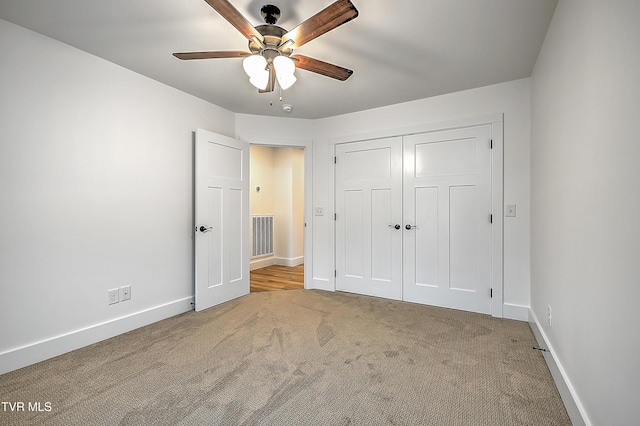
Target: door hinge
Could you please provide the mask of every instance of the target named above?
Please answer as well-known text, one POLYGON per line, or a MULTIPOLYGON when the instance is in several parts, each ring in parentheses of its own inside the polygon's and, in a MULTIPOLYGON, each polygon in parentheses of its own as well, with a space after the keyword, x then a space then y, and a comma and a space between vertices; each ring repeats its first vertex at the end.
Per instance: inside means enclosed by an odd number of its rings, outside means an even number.
POLYGON ((491 138, 490 143, 490 149, 493 149, 493 141, 491 138))
POLYGON ((334 213, 334 221, 337 221, 337 213, 334 213))
POLYGON ((490 223, 493 223, 493 216, 494 215, 490 214, 490 223))
POLYGON ((493 291, 491 287, 490 292, 490 298, 494 297, 493 296, 493 291))
POLYGON ((334 156, 334 164, 337 164, 337 156, 334 156))
POLYGON ((337 277, 337 270, 334 270, 334 277, 337 277))

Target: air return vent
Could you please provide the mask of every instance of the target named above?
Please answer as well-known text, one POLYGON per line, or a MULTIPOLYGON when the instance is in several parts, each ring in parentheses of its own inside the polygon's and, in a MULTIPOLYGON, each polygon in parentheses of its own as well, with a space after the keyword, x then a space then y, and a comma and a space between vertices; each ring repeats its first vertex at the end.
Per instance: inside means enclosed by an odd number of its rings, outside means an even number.
POLYGON ((252 216, 252 234, 253 238, 252 245, 252 257, 260 257, 274 254, 273 253, 273 216, 252 216))

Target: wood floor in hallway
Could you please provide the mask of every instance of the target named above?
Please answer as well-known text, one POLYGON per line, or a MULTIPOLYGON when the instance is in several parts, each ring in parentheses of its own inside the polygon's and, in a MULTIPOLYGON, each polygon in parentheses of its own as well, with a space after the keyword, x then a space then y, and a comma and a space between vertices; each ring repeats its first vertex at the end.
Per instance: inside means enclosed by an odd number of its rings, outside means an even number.
POLYGON ((257 292, 277 290, 283 290, 300 289, 304 288, 304 265, 292 267, 273 265, 267 267, 254 270, 250 272, 250 292, 257 292))

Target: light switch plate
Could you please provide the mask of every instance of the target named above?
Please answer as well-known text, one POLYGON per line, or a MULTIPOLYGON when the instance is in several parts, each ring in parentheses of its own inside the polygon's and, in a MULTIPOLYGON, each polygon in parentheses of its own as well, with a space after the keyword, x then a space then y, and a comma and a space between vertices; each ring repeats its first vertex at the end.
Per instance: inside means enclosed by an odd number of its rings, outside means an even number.
POLYGON ((506 211, 505 216, 508 217, 516 217, 516 205, 514 204, 510 204, 512 205, 506 205, 506 211))

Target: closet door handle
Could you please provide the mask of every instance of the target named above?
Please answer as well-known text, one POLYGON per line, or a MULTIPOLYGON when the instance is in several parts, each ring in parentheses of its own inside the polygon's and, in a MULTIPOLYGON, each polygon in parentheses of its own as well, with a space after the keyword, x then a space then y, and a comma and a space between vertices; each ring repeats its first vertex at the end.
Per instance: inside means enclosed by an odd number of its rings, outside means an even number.
POLYGON ((210 227, 200 226, 199 229, 200 232, 204 233, 212 230, 213 227, 210 227))
POLYGON ((419 229, 417 226, 413 226, 409 224, 408 223, 405 227, 406 230, 419 229))
POLYGON ((396 225, 389 224, 388 226, 389 228, 393 228, 397 230, 401 229, 401 226, 398 224, 394 224, 396 225))

